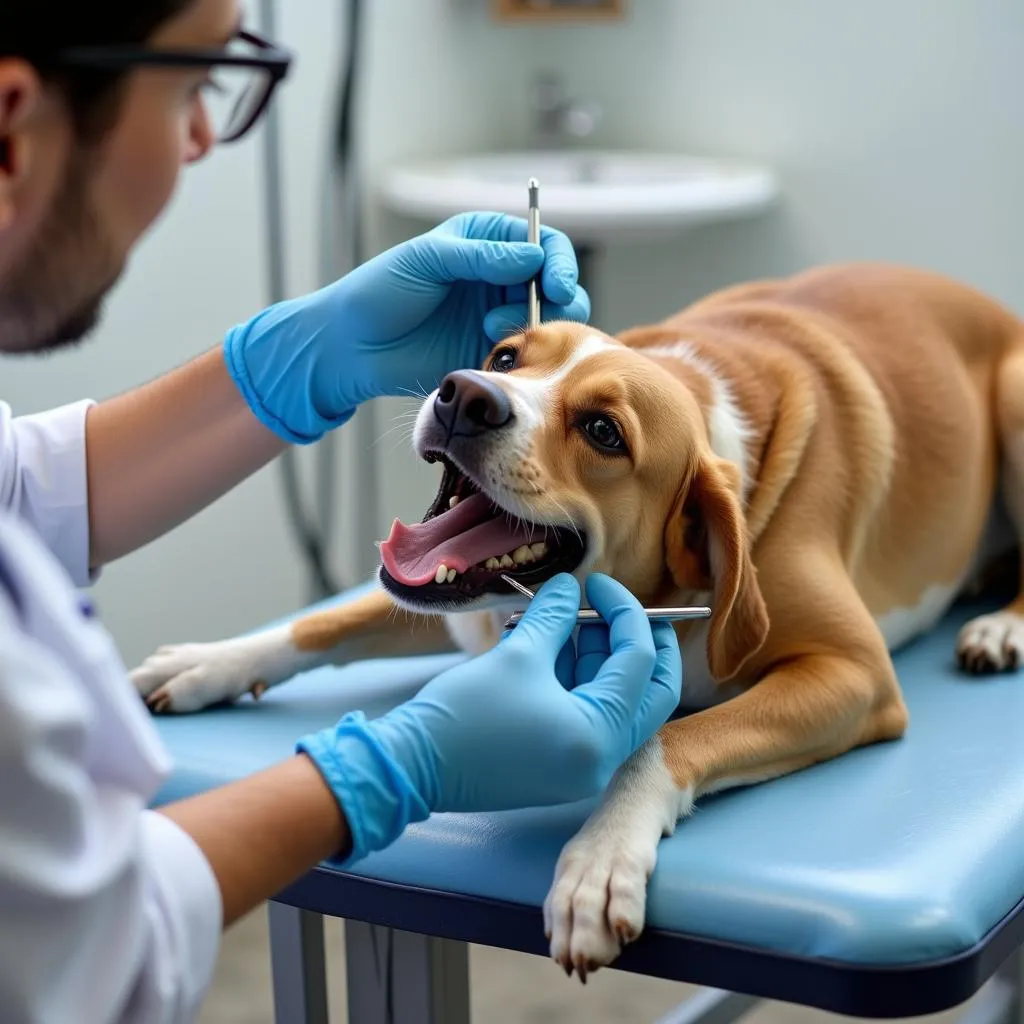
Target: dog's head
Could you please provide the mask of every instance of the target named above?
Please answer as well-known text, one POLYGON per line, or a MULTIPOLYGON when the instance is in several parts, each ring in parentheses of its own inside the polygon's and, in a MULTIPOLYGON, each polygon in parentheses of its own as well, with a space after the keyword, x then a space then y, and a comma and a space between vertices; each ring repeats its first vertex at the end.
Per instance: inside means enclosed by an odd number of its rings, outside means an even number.
POLYGON ((502 573, 533 589, 558 572, 572 572, 580 579, 595 570, 617 578, 645 604, 708 594, 713 611, 708 633, 708 663, 715 678, 730 679, 766 639, 767 617, 748 549, 737 468, 712 453, 701 403, 684 381, 664 367, 592 328, 559 321, 508 339, 493 350, 481 370, 450 373, 419 410, 413 441, 419 456, 444 466, 438 495, 421 523, 409 526, 396 522, 382 549, 381 583, 399 604, 422 613, 457 612, 523 604, 502 573))

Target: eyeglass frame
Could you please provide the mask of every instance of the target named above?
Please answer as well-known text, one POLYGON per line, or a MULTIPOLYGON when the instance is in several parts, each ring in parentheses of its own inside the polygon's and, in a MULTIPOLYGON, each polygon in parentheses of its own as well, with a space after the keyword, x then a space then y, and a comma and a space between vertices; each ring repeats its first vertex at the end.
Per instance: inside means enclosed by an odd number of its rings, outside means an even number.
POLYGON ((125 70, 132 66, 195 68, 221 66, 258 68, 268 73, 269 80, 264 97, 246 123, 228 137, 219 139, 218 143, 230 143, 238 140, 248 133, 263 115, 276 89, 287 75, 293 60, 291 52, 256 32, 239 29, 231 39, 250 43, 266 55, 248 55, 232 54, 219 47, 209 48, 164 50, 137 46, 83 46, 67 48, 57 53, 54 63, 61 66, 89 69, 125 70))

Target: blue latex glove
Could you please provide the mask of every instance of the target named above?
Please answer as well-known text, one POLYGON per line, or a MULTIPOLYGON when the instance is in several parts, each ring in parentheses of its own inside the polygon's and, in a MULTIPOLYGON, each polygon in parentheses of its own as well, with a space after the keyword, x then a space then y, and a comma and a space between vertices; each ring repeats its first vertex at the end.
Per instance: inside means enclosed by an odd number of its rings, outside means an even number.
POLYGON ((459 214, 426 234, 401 244, 366 262, 338 281, 310 295, 276 304, 227 333, 223 349, 228 369, 256 416, 286 441, 309 444, 348 419, 361 402, 384 395, 427 394, 450 370, 479 367, 494 342, 526 325, 526 283, 541 271, 542 319, 588 320, 590 299, 578 284, 578 269, 572 245, 563 233, 542 227, 540 245, 528 245, 526 220, 495 213, 459 214))
POLYGON ((607 623, 581 629, 578 654, 573 659, 571 637, 580 603, 579 585, 572 576, 559 575, 541 587, 518 626, 487 653, 448 670, 429 682, 415 698, 371 722, 359 711, 345 716, 338 725, 301 740, 298 747, 314 760, 345 812, 353 839, 352 861, 392 843, 410 822, 421 820, 434 811, 478 811, 549 805, 590 797, 604 788, 619 765, 666 721, 678 703, 682 679, 681 657, 673 629, 666 623, 651 626, 635 598, 622 586, 603 574, 589 577, 586 590, 589 601, 607 623), (556 659, 564 678, 556 675, 556 659))

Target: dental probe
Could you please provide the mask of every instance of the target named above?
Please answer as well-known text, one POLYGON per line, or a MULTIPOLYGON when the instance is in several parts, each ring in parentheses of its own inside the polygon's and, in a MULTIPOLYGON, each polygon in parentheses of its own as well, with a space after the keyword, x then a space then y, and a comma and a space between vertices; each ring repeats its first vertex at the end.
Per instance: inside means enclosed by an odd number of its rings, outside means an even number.
MULTIPOLYGON (((704 606, 644 608, 644 613, 649 621, 665 621, 669 622, 705 619, 711 617, 711 608, 704 606)), ((534 599, 535 593, 506 574, 499 574, 500 578, 528 599, 534 599)), ((576 623, 581 624, 603 620, 597 611, 591 609, 581 609, 577 614, 576 623)), ((512 628, 523 618, 523 612, 514 612, 505 623, 505 629, 512 628)))
MULTIPOLYGON (((537 178, 530 178, 528 182, 528 242, 540 245, 540 218, 538 200, 539 184, 537 178)), ((528 282, 528 327, 532 329, 538 327, 541 319, 540 306, 539 274, 528 282)))

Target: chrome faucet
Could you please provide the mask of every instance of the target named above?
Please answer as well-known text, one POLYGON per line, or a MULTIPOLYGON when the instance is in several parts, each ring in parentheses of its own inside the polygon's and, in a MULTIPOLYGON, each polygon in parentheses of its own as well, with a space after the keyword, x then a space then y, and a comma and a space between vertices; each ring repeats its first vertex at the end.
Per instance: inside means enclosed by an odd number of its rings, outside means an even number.
POLYGON ((562 82, 554 74, 543 74, 535 80, 531 89, 531 108, 533 115, 534 129, 545 147, 555 147, 564 145, 571 139, 582 139, 588 137, 596 130, 602 115, 602 109, 596 102, 573 99, 569 97, 562 82))

